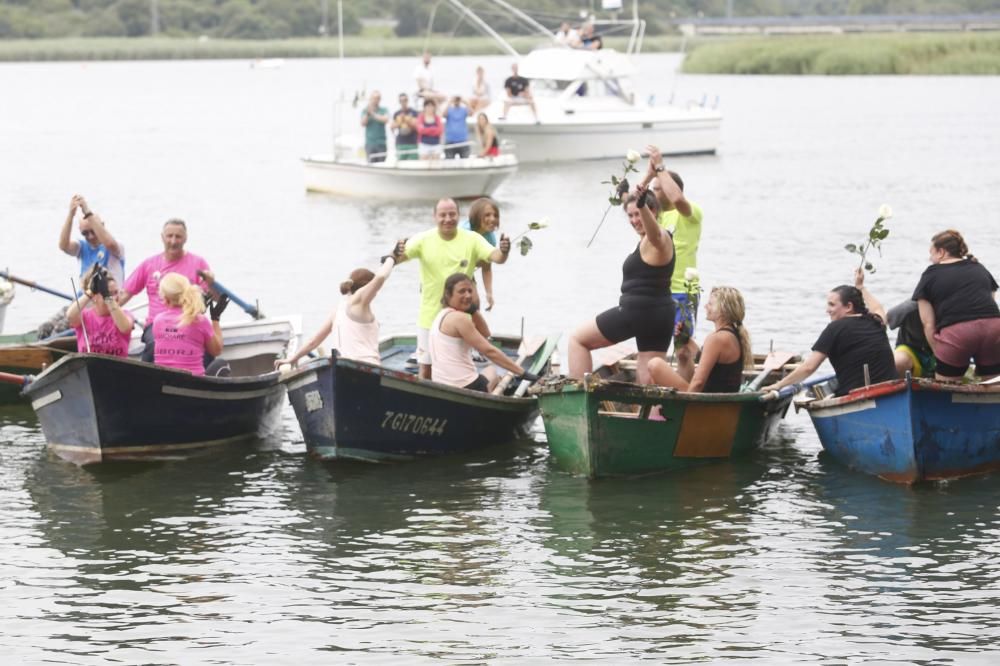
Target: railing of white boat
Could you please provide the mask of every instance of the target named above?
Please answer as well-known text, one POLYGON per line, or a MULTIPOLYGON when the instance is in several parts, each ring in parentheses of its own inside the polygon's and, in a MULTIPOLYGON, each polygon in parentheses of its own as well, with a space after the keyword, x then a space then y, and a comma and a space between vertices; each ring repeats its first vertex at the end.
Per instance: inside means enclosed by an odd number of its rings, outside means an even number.
MULTIPOLYGON (((386 158, 397 158, 402 154, 410 155, 419 153, 415 146, 414 148, 401 150, 394 149, 390 151, 379 152, 366 155, 369 163, 377 163, 386 161, 386 158), (382 158, 374 162, 372 158, 382 158)), ((457 156, 453 158, 443 158, 443 154, 446 149, 466 147, 470 147, 475 144, 471 141, 466 141, 440 145, 436 156, 432 158, 426 157, 421 157, 421 159, 459 159, 457 156)), ((516 143, 508 140, 504 140, 499 143, 502 149, 502 154, 511 154, 516 153, 516 143)), ((479 157, 479 155, 474 154, 470 151, 469 158, 479 157)))

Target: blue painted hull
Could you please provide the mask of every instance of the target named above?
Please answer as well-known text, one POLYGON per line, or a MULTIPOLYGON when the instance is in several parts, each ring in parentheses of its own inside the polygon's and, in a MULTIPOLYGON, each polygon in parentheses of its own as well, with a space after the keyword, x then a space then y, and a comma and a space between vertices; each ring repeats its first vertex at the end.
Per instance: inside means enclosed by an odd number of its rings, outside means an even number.
POLYGON ((410 373, 341 358, 323 358, 310 363, 285 378, 289 398, 297 417, 310 455, 326 460, 354 460, 370 462, 384 462, 469 452, 524 437, 538 412, 537 399, 496 396, 420 380, 410 373))
POLYGON ((62 457, 82 465, 105 461, 160 458, 264 436, 278 426, 285 392, 276 372, 254 377, 225 378, 193 376, 189 373, 127 359, 96 355, 70 354, 51 366, 25 389, 24 394, 31 402, 50 448, 62 457))
POLYGON ((805 404, 823 446, 835 459, 857 470, 892 481, 905 483, 961 477, 1000 469, 1000 386, 954 385, 919 379, 904 379, 880 384, 853 392, 847 396, 811 402, 805 404))

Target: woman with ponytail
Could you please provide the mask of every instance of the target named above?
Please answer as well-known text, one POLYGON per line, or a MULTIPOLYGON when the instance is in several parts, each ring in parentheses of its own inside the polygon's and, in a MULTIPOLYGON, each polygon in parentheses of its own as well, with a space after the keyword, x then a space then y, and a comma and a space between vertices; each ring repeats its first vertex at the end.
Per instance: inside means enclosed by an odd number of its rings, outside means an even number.
POLYGON ((777 383, 763 388, 762 391, 775 391, 806 379, 828 358, 836 373, 837 383, 836 396, 842 396, 857 388, 898 378, 892 348, 889 343, 886 328, 886 314, 881 304, 864 286, 864 272, 860 268, 855 271, 855 286, 843 285, 836 287, 827 295, 827 313, 831 320, 813 346, 811 354, 794 370, 777 383))
POLYGON ((352 271, 348 279, 339 284, 343 296, 337 308, 324 323, 320 330, 291 357, 275 360, 275 367, 285 364, 296 365, 299 359, 313 351, 329 336, 333 333, 333 346, 340 356, 377 365, 381 364, 378 346, 379 326, 370 305, 391 273, 395 263, 393 256, 385 256, 377 274, 361 267, 352 271))
POLYGON ((977 375, 984 380, 1000 376, 1000 312, 996 300, 998 284, 990 272, 971 255, 961 234, 954 230, 946 230, 933 236, 929 252, 931 265, 925 270, 912 296, 917 303, 926 338, 933 350, 936 361, 935 377, 941 381, 959 381, 965 374, 971 361, 975 362, 977 375))
POLYGON ((745 367, 754 367, 749 333, 743 324, 745 316, 745 304, 741 294, 736 288, 721 286, 713 289, 705 306, 707 320, 714 323, 715 331, 708 335, 702 348, 700 360, 689 383, 661 357, 652 358, 647 365, 653 383, 688 392, 721 393, 739 392, 742 382, 742 372, 745 367))
POLYGON ((219 319, 229 301, 225 295, 210 307, 211 322, 204 314, 206 307, 201 289, 179 273, 166 273, 159 282, 159 295, 166 309, 155 317, 152 325, 154 345, 154 360, 156 364, 188 371, 195 375, 205 375, 204 364, 206 354, 212 357, 222 354, 223 340, 219 319))

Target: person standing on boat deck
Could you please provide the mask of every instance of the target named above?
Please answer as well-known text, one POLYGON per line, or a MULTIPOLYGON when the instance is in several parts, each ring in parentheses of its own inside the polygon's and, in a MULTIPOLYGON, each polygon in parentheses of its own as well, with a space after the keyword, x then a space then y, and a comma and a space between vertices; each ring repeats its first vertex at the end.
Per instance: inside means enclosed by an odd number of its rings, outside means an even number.
POLYGON ((142 354, 142 361, 153 362, 155 355, 155 343, 152 327, 156 317, 167 308, 160 295, 159 283, 162 277, 169 273, 177 273, 185 277, 190 283, 207 287, 211 283, 212 273, 207 261, 201 257, 184 249, 187 239, 186 223, 182 220, 173 217, 165 223, 161 232, 161 237, 164 247, 163 253, 152 256, 143 261, 126 280, 119 294, 119 304, 123 306, 135 295, 145 289, 149 301, 147 323, 142 335, 142 340, 146 345, 142 354))
POLYGON ((166 273, 159 283, 159 294, 165 308, 157 314, 152 324, 153 334, 156 345, 154 361, 158 365, 185 370, 197 376, 203 376, 206 357, 218 357, 223 349, 223 337, 219 320, 228 303, 228 298, 224 295, 209 308, 211 322, 204 314, 206 307, 201 289, 179 273, 166 273))
POLYGON ((499 155, 499 143, 495 128, 490 123, 486 113, 479 113, 477 117, 476 130, 477 138, 481 147, 479 157, 495 157, 499 155))
MULTIPOLYGON (((68 214, 61 229, 58 244, 59 249, 65 253, 78 259, 79 265, 78 275, 81 279, 94 263, 106 268, 119 284, 124 280, 124 269, 125 259, 124 246, 116 240, 108 230, 100 216, 91 209, 83 196, 76 194, 71 199, 68 214), (73 221, 78 210, 82 213, 78 226, 81 236, 80 240, 72 240, 71 235, 73 221)), ((72 327, 67 320, 67 307, 61 307, 57 313, 38 327, 37 333, 39 338, 43 339, 72 327)))
POLYGON ((416 83, 417 91, 416 98, 426 100, 432 100, 437 104, 442 103, 446 100, 446 96, 442 93, 434 89, 434 82, 433 75, 431 71, 431 56, 430 52, 425 51, 422 57, 422 61, 415 69, 413 75, 416 83))
POLYGON ((749 333, 743 323, 745 316, 745 304, 741 293, 736 288, 722 286, 712 289, 705 307, 707 319, 715 324, 715 331, 706 337, 699 361, 691 380, 684 379, 663 357, 655 357, 648 362, 648 370, 653 383, 686 392, 729 393, 739 392, 742 384, 742 375, 744 368, 753 368, 753 359, 749 333))
POLYGON ((512 105, 526 105, 530 106, 532 112, 536 123, 539 122, 537 111, 531 92, 529 80, 523 77, 518 74, 518 63, 513 63, 511 67, 512 75, 505 80, 504 87, 507 93, 507 98, 504 103, 503 114, 499 120, 505 120, 512 105))
POLYGON ((380 106, 381 96, 379 91, 372 91, 369 101, 361 116, 361 125, 365 127, 365 147, 367 158, 370 163, 377 163, 385 161, 387 149, 386 125, 389 121, 388 110, 384 107, 380 106))
POLYGON ((417 137, 417 111, 409 106, 407 94, 403 93, 399 97, 400 108, 394 113, 391 126, 395 133, 395 150, 397 160, 418 160, 417 137))
POLYGON ((797 368, 776 383, 760 389, 765 392, 778 390, 806 379, 828 358, 835 371, 838 385, 835 395, 842 396, 857 388, 898 378, 892 350, 887 337, 884 309, 877 299, 865 288, 863 270, 857 269, 855 273, 855 286, 843 285, 834 288, 827 296, 827 312, 831 320, 812 347, 812 351, 797 368), (865 366, 869 369, 866 383, 865 366))
POLYGON ((573 48, 577 48, 581 45, 579 32, 572 28, 569 22, 563 22, 558 30, 555 34, 554 39, 557 44, 564 45, 573 48))
POLYGON ((628 196, 623 205, 630 224, 640 238, 635 250, 627 256, 622 266, 621 294, 618 306, 609 309, 577 328, 570 336, 568 346, 569 377, 580 379, 592 371, 591 351, 635 337, 638 351, 637 368, 637 381, 643 385, 651 382, 647 366, 653 358, 664 356, 669 346, 674 319, 674 303, 670 296, 669 287, 675 261, 673 243, 668 233, 656 224, 657 202, 651 191, 640 186, 635 193, 628 196))
POLYGON ((364 268, 359 268, 352 271, 349 278, 340 284, 340 291, 343 296, 337 308, 324 323, 317 333, 288 358, 283 358, 275 360, 275 369, 284 364, 297 365, 298 360, 315 350, 327 337, 333 334, 333 346, 342 357, 376 365, 380 365, 379 345, 379 324, 371 308, 371 304, 390 275, 395 264, 395 259, 390 255, 384 257, 381 267, 376 273, 364 268))
POLYGON ((483 375, 479 373, 472 359, 471 350, 475 349, 491 362, 521 377, 535 382, 537 378, 512 361, 484 337, 473 322, 475 285, 465 272, 451 274, 446 278, 440 304, 441 308, 432 322, 428 338, 428 349, 432 367, 431 380, 452 386, 488 393, 496 385, 498 378, 494 369, 490 366, 483 375))
POLYGON ((957 231, 948 229, 933 236, 929 252, 931 264, 924 272, 914 292, 925 334, 936 359, 935 377, 940 381, 958 382, 965 374, 972 359, 975 363, 977 375, 984 380, 1000 376, 1000 309, 996 303, 997 282, 991 273, 971 255, 962 235, 957 231))
MULTIPOLYGON (((435 204, 434 211, 436 227, 423 232, 407 240, 398 241, 393 254, 398 257, 397 263, 412 259, 419 260, 421 279, 421 302, 418 320, 417 345, 417 359, 420 366, 420 378, 431 379, 431 361, 428 349, 428 334, 435 317, 441 308, 440 296, 443 292, 445 282, 450 275, 460 272, 472 278, 475 268, 480 262, 505 263, 510 251, 510 240, 502 234, 496 249, 478 233, 458 228, 459 208, 453 199, 441 199, 435 204)), ((488 326, 479 311, 473 313, 473 322, 483 335, 488 337, 488 326)))
POLYGON ((485 78, 485 69, 481 66, 477 66, 474 74, 476 74, 469 103, 469 113, 474 115, 478 110, 487 108, 491 101, 491 93, 489 85, 485 78))
POLYGON ((418 152, 420 159, 437 159, 441 153, 441 145, 444 126, 441 119, 436 113, 437 105, 433 100, 425 100, 422 113, 417 118, 417 129, 419 145, 418 152))
POLYGON ((656 222, 670 233, 674 244, 676 262, 670 287, 672 297, 675 302, 674 346, 679 374, 690 381, 694 373, 694 359, 699 347, 693 338, 697 320, 698 298, 689 296, 685 286, 685 275, 688 269, 697 269, 697 254, 702 228, 703 213, 699 205, 685 198, 683 179, 676 173, 665 168, 661 151, 655 146, 648 146, 649 166, 643 184, 651 183, 661 209, 656 222), (677 346, 677 335, 684 331, 689 339, 684 345, 677 346))
POLYGON ((77 351, 102 354, 121 357, 127 357, 134 320, 132 314, 123 310, 116 300, 119 289, 117 280, 105 269, 96 263, 81 281, 85 289, 84 294, 71 304, 66 312, 70 326, 76 330, 77 351))
POLYGON ((465 104, 460 96, 455 95, 445 113, 445 155, 446 159, 457 158, 467 159, 470 153, 468 128, 467 124, 469 109, 465 104))
MULTIPOLYGON (((496 233, 500 222, 500 213, 497 203, 488 197, 482 197, 473 202, 469 209, 469 217, 460 224, 460 228, 470 230, 482 236, 495 248, 498 244, 496 233)), ((480 262, 479 267, 482 274, 482 279, 487 301, 486 311, 490 311, 494 305, 492 268, 490 262, 480 262)), ((475 297, 478 305, 478 290, 475 297)))

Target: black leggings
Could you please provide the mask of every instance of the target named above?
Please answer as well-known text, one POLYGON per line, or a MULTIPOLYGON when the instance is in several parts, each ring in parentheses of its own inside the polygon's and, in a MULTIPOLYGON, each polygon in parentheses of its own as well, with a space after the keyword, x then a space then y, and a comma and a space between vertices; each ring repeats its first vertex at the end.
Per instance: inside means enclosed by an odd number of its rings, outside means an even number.
POLYGON ((596 318, 597 326, 602 335, 611 342, 616 343, 635 337, 638 351, 666 352, 672 340, 675 322, 674 306, 672 300, 668 303, 646 308, 616 306, 601 313, 596 318))

